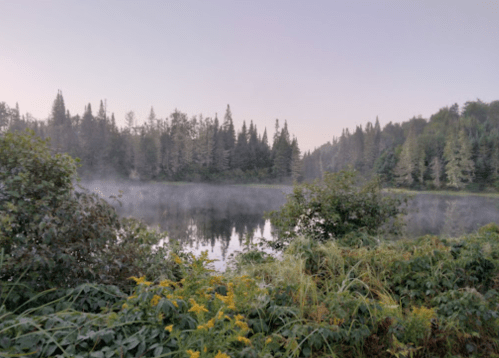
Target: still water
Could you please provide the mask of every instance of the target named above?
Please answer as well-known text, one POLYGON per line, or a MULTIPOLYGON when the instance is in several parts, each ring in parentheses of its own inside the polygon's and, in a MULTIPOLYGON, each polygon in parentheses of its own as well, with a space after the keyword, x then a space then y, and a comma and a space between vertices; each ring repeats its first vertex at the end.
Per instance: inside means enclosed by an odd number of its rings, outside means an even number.
MULTIPOLYGON (((258 243, 259 238, 273 239, 270 223, 263 216, 265 212, 278 209, 285 201, 285 196, 293 190, 290 186, 275 187, 257 186, 189 184, 176 185, 172 184, 153 184, 123 183, 104 181, 85 182, 81 185, 107 199, 110 195, 118 195, 122 190, 121 205, 113 203, 121 216, 132 216, 141 219, 151 226, 159 227, 162 231, 166 231, 170 240, 176 240, 188 251, 198 254, 202 251, 208 250, 210 258, 220 260, 214 264, 217 269, 223 270, 230 254, 242 250, 246 242, 258 243)), ((429 234, 448 236, 456 236, 471 232, 490 222, 499 222, 499 198, 493 198, 477 196, 454 196, 418 194, 409 201, 408 212, 406 219, 406 235, 411 238, 429 234)))

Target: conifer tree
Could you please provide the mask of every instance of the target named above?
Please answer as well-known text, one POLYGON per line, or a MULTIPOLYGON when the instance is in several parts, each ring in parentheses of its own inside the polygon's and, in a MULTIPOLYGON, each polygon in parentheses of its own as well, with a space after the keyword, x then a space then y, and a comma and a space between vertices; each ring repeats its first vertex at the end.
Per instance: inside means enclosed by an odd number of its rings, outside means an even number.
POLYGON ((408 136, 402 147, 402 149, 398 163, 394 170, 396 184, 409 186, 413 184, 414 180, 413 175, 417 168, 417 147, 416 136, 415 131, 413 126, 411 126, 408 136))
POLYGON ((0 133, 4 132, 7 128, 9 125, 10 112, 9 108, 5 102, 0 102, 0 133))
POLYGON ((442 163, 438 155, 433 158, 433 159, 430 166, 431 170, 431 176, 433 180, 433 184, 437 189, 441 187, 442 183, 441 182, 441 177, 443 172, 443 168, 442 163))
POLYGON ((293 138, 292 144, 291 145, 292 149, 291 166, 291 176, 294 182, 299 182, 302 180, 303 174, 303 165, 302 161, 300 157, 300 150, 298 146, 297 138, 293 138))
POLYGON ((236 135, 234 126, 232 116, 231 110, 229 105, 227 105, 226 113, 225 113, 223 126, 224 138, 224 142, 225 150, 228 155, 228 164, 230 168, 234 168, 233 158, 236 140, 236 135))
POLYGON ((471 149, 471 145, 464 129, 461 129, 457 135, 453 130, 447 138, 444 150, 444 156, 447 162, 445 166, 448 184, 448 185, 457 189, 463 189, 466 183, 471 183, 474 175, 474 164, 471 159, 472 155, 471 149))

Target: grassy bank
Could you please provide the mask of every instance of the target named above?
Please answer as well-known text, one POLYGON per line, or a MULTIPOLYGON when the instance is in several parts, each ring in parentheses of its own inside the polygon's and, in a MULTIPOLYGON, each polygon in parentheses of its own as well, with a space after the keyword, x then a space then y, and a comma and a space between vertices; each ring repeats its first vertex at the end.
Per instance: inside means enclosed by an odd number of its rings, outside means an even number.
POLYGON ((152 277, 131 277, 136 285, 131 292, 123 292, 114 286, 88 284, 72 289, 55 288, 34 296, 20 305, 19 290, 27 290, 14 282, 2 282, 0 318, 0 356, 65 357, 320 357, 416 357, 499 356, 499 322, 497 314, 499 303, 499 227, 490 224, 474 235, 443 241, 436 237, 424 237, 414 241, 385 242, 365 237, 355 240, 322 244, 304 239, 296 239, 279 259, 249 248, 235 259, 230 270, 223 274, 213 272, 206 254, 198 257, 188 254, 172 257, 182 278, 177 281, 152 277))

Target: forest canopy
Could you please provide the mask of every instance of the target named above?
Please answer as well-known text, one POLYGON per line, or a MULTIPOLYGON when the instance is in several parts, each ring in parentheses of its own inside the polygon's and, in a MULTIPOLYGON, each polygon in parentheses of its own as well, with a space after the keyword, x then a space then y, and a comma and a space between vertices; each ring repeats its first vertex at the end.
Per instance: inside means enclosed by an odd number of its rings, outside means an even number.
POLYGON ((0 102, 0 130, 19 131, 29 128, 42 138, 50 137, 53 151, 57 153, 66 153, 81 160, 80 174, 83 178, 110 177, 151 180, 223 181, 227 182, 300 180, 302 175, 300 150, 296 138, 291 138, 286 121, 282 125, 276 120, 274 137, 269 139, 265 128, 263 134, 259 133, 256 125, 251 121, 248 127, 245 121, 240 130, 236 132, 230 106, 227 106, 223 120, 213 117, 193 116, 189 118, 187 114, 176 110, 167 118, 158 118, 152 106, 145 124, 138 124, 138 118, 132 110, 125 115, 126 127, 118 128, 114 114, 109 115, 102 100, 97 113, 93 112, 91 104, 86 105, 83 115, 72 115, 66 109, 62 93, 58 92, 53 104, 51 114, 47 122, 35 120, 29 114, 21 116, 18 104, 15 108, 9 108, 4 102, 0 102))
POLYGON ((166 118, 157 117, 152 106, 146 122, 140 125, 133 110, 125 115, 126 127, 118 128, 114 114, 109 115, 102 100, 95 115, 90 104, 85 107, 83 115, 72 115, 66 110, 62 93, 58 91, 48 122, 36 120, 29 114, 21 115, 18 104, 12 109, 4 102, 0 102, 0 131, 18 131, 29 128, 42 138, 51 137, 52 150, 58 153, 66 153, 81 159, 80 175, 85 178, 108 176, 146 180, 233 182, 273 182, 310 181, 322 177, 325 172, 338 172, 352 167, 363 176, 381 175, 384 185, 416 189, 442 189, 480 191, 497 191, 499 187, 499 101, 486 103, 479 100, 466 102, 461 109, 457 104, 442 108, 428 119, 416 117, 404 122, 386 124, 382 129, 378 119, 363 126, 357 126, 354 132, 344 129, 342 135, 302 156, 297 139, 291 136, 287 123, 276 120, 274 137, 269 139, 266 128, 262 135, 252 121, 248 125, 244 121, 240 130, 236 131, 230 106, 228 104, 223 119, 217 117, 189 116, 177 109, 166 118))

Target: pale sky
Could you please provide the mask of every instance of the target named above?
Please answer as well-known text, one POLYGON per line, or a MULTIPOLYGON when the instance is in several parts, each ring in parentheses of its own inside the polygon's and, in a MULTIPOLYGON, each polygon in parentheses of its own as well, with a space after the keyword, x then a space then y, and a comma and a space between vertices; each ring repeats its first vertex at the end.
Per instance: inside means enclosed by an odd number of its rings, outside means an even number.
POLYGON ((158 117, 164 118, 177 108, 190 116, 202 113, 206 118, 217 114, 222 120, 226 106, 230 104, 237 130, 246 121, 254 120, 261 134, 265 126, 272 137, 275 119, 287 120, 290 132, 297 136, 302 151, 311 150, 340 135, 343 128, 363 125, 379 116, 382 126, 390 121, 401 122, 421 114, 425 119, 442 107, 477 99, 487 102, 499 99, 499 1, 430 0, 304 1, 254 0, 250 1, 188 0, 97 1, 93 0, 0 0, 0 100, 12 107, 18 102, 22 113, 30 112, 36 119, 47 119, 59 88, 72 115, 82 114, 86 103, 91 103, 95 113, 101 99, 107 101, 108 112, 114 112, 119 126, 123 126, 125 113, 133 109, 140 120, 144 122, 152 105, 158 117))

